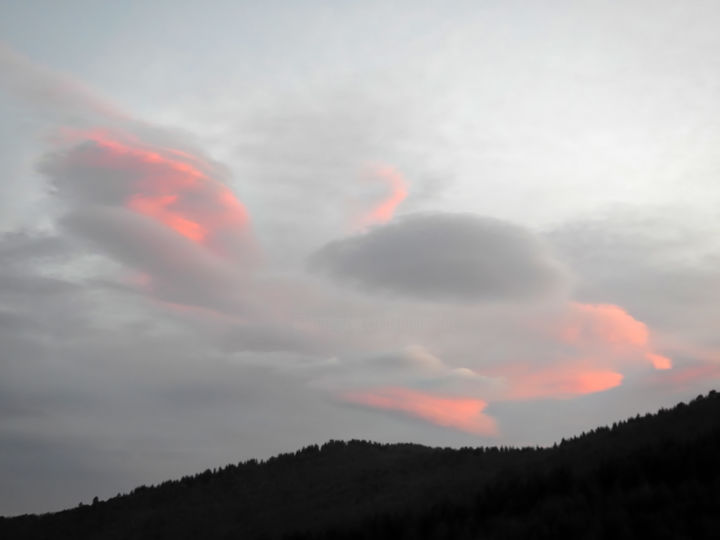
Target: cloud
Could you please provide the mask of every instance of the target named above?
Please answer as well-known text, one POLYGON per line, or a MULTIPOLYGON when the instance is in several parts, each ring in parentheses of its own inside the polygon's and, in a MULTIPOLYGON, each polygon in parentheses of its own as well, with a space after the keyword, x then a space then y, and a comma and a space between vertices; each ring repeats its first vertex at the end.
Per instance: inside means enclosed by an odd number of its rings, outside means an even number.
POLYGON ((614 371, 602 371, 582 370, 572 364, 543 369, 533 372, 529 370, 518 373, 509 383, 509 390, 502 400, 530 400, 540 398, 565 399, 605 391, 620 385, 624 378, 622 374, 614 371))
POLYGON ((217 177, 221 173, 203 159, 187 152, 142 141, 136 136, 127 133, 96 130, 81 131, 65 130, 64 135, 71 143, 70 149, 47 157, 42 169, 49 176, 58 195, 79 204, 97 204, 126 207, 135 212, 149 217, 189 240, 204 246, 222 256, 232 256, 251 242, 248 212, 232 192, 217 177))
MULTIPOLYGON (((331 393, 342 391, 391 385, 442 392, 448 394, 469 393, 469 392, 486 394, 498 384, 498 380, 484 376, 464 366, 454 366, 428 351, 426 347, 418 345, 410 345, 396 350, 366 354, 343 354, 331 364, 322 365, 322 371, 314 376, 313 385, 331 393)), ((374 337, 368 334, 367 338, 374 337)))
POLYGON ((17 230, 9 232, 0 235, 0 258, 5 268, 18 264, 22 266, 30 262, 40 263, 60 257, 66 256, 72 251, 69 242, 57 236, 46 234, 35 234, 25 230, 17 230))
POLYGON ((634 318, 620 306, 609 304, 589 304, 570 302, 559 313, 549 314, 539 327, 545 335, 544 343, 538 343, 535 358, 517 359, 489 367, 488 374, 505 379, 506 389, 495 397, 500 400, 524 400, 542 398, 562 399, 605 391, 620 386, 625 378, 625 373, 639 373, 651 366, 657 370, 670 370, 673 365, 672 360, 654 350, 650 330, 646 324, 634 318))
POLYGON ((68 332, 75 320, 86 316, 79 308, 84 307, 83 298, 84 288, 81 282, 66 269, 68 263, 76 258, 78 253, 72 245, 59 237, 48 233, 32 233, 28 231, 17 231, 0 235, 0 317, 3 321, 0 325, 6 360, 12 356, 12 340, 21 336, 37 334, 52 336, 63 336, 70 340, 72 332, 68 332), (74 306, 75 310, 68 310, 68 305, 74 306))
POLYGON ((478 399, 440 396, 399 387, 387 387, 361 391, 343 393, 341 397, 345 401, 372 408, 396 411, 442 426, 458 429, 473 434, 488 436, 498 436, 498 431, 495 421, 489 416, 482 413, 488 403, 478 399))
POLYGON ((374 227, 365 233, 330 242, 310 257, 310 267, 343 282, 348 282, 370 291, 392 293, 403 296, 432 300, 466 302, 527 299, 543 295, 556 289, 563 280, 563 271, 545 250, 542 243, 525 229, 499 220, 467 214, 430 213, 407 216, 396 222, 374 227))
POLYGON ((658 208, 638 207, 620 208, 594 217, 568 222, 549 231, 546 237, 577 277, 575 296, 580 302, 597 304, 601 303, 621 305, 647 323, 664 332, 680 333, 699 343, 714 340, 713 322, 718 321, 716 308, 720 298, 720 242, 717 235, 707 233, 720 227, 717 216, 678 205, 658 208))
POLYGON ((617 354, 629 353, 648 361, 657 369, 670 369, 672 365, 672 360, 652 350, 649 330, 646 324, 634 318, 619 306, 610 304, 586 304, 574 302, 570 304, 569 312, 560 330, 560 339, 566 343, 584 348, 591 348, 600 347, 608 349, 617 354))
MULTIPOLYGON (((708 364, 708 379, 714 380, 713 359, 720 348, 714 328, 720 323, 717 307, 720 297, 720 242, 717 235, 707 234, 720 226, 715 212, 709 213, 696 208, 692 209, 679 204, 660 207, 620 207, 583 219, 568 222, 551 230, 546 236, 563 259, 578 277, 575 295, 579 304, 600 306, 615 304, 652 329, 646 345, 639 344, 634 348, 636 357, 642 355, 645 363, 677 373, 695 370, 696 364, 708 364)), ((669 387, 679 378, 670 373, 663 377, 657 374, 653 378, 666 381, 669 387)), ((606 308, 604 318, 608 322, 611 314, 606 308)), ((622 316, 616 312, 615 320, 621 323, 622 316)), ((642 342, 643 333, 640 327, 638 336, 642 342)))
POLYGON ((60 222, 66 231, 84 240, 87 246, 96 252, 106 254, 127 268, 143 272, 147 279, 138 283, 138 287, 164 301, 227 311, 237 306, 238 288, 242 284, 241 275, 216 257, 180 237, 153 220, 123 208, 103 207, 92 207, 86 210, 77 210, 67 215, 60 222))
POLYGON ((0 63, 9 74, 2 82, 10 95, 31 107, 44 131, 51 130, 54 147, 39 160, 38 169, 46 178, 50 200, 44 202, 50 210, 51 228, 59 228, 60 238, 75 251, 76 263, 69 263, 75 273, 82 266, 87 278, 99 269, 103 277, 93 276, 94 282, 118 280, 118 272, 107 274, 108 266, 97 260, 100 255, 124 268, 127 275, 119 277, 125 288, 134 288, 168 304, 186 305, 238 314, 246 310, 247 277, 258 263, 259 253, 246 208, 228 186, 229 176, 225 168, 188 147, 178 132, 149 125, 123 112, 73 79, 36 64, 5 46, 0 46, 0 63), (96 256, 91 269, 87 263, 88 255, 96 256))
POLYGON ((655 369, 661 370, 672 369, 672 360, 665 356, 652 352, 648 352, 645 356, 652 364, 655 369))
POLYGON ((252 213, 259 234, 268 235, 273 241, 264 243, 265 250, 285 267, 296 266, 312 250, 334 238, 391 219, 401 207, 407 211, 429 204, 440 188, 438 165, 429 165, 428 152, 408 142, 426 134, 424 120, 417 116, 423 104, 382 92, 369 80, 343 78, 336 79, 331 86, 310 84, 302 89, 285 90, 278 94, 242 101, 223 112, 222 118, 211 117, 197 123, 198 129, 220 131, 213 139, 213 149, 223 151, 223 159, 243 173, 245 200, 264 211, 252 213))
POLYGON ((59 221, 64 230, 81 239, 94 251, 98 251, 143 276, 138 286, 167 302, 197 306, 228 312, 237 311, 241 308, 240 298, 248 276, 257 263, 257 250, 246 209, 220 179, 224 173, 203 158, 177 149, 147 142, 130 133, 97 129, 84 131, 65 129, 61 149, 44 157, 41 169, 50 181, 53 195, 64 203, 65 213, 59 221))
POLYGON ((0 67, 3 73, 1 86, 16 96, 36 107, 42 107, 44 115, 52 115, 76 121, 90 117, 121 121, 127 118, 118 108, 106 101, 97 97, 94 93, 77 81, 43 66, 37 64, 0 42, 0 67))
POLYGON ((686 363, 677 369, 659 374, 654 380, 664 385, 674 388, 690 388, 695 386, 699 383, 704 383, 710 387, 714 387, 718 378, 720 378, 720 354, 718 354, 714 362, 690 362, 686 363))
POLYGON ((561 338, 564 342, 573 344, 584 343, 601 343, 616 347, 637 346, 645 345, 648 340, 648 330, 645 324, 633 318, 619 306, 606 304, 592 304, 572 303, 571 312, 567 322, 562 329, 561 338))
POLYGON ((377 167, 374 171, 374 177, 388 187, 389 193, 369 211, 363 215, 359 221, 360 228, 365 228, 372 225, 381 224, 391 221, 398 206, 408 196, 408 188, 406 180, 398 171, 391 167, 387 166, 377 167))
POLYGON ((364 347, 407 343, 416 336, 415 344, 398 349, 361 355, 341 354, 334 364, 324 365, 321 372, 313 376, 313 385, 329 393, 363 392, 369 389, 393 386, 445 396, 471 397, 491 403, 536 400, 565 400, 602 392, 619 387, 626 379, 649 378, 652 369, 670 369, 673 361, 655 348, 655 333, 620 307, 611 305, 565 302, 558 304, 537 304, 528 309, 506 304, 503 309, 490 305, 464 306, 422 304, 410 314, 405 311, 404 325, 393 319, 403 313, 398 307, 379 306, 374 316, 378 330, 370 324, 364 334, 364 347), (381 327, 388 329, 386 337, 380 331, 381 327))

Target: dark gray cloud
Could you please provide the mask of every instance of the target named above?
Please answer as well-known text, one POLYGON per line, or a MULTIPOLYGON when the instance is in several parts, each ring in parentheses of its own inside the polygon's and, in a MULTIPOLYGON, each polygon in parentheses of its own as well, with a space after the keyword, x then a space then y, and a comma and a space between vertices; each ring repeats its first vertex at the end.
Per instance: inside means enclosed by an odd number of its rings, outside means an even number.
POLYGON ((563 281, 563 273, 559 265, 553 260, 540 241, 524 228, 495 219, 468 214, 429 213, 408 216, 394 223, 373 228, 365 233, 335 241, 323 247, 310 257, 311 268, 324 272, 339 280, 353 283, 369 290, 386 292, 423 299, 465 302, 526 299, 542 295, 556 288, 563 281))

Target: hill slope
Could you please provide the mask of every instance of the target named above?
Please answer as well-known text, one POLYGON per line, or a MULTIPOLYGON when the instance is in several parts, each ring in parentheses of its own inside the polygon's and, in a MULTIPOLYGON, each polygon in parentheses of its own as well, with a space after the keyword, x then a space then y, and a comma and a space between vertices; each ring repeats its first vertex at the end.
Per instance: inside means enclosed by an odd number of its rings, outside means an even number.
POLYGON ((596 430, 547 449, 474 448, 442 449, 409 444, 385 445, 361 441, 333 441, 259 462, 253 460, 154 486, 137 488, 130 494, 53 514, 0 519, 0 537, 9 539, 234 538, 350 539, 377 538, 500 538, 619 537, 689 538, 716 537, 720 522, 720 394, 713 392, 686 404, 596 430))

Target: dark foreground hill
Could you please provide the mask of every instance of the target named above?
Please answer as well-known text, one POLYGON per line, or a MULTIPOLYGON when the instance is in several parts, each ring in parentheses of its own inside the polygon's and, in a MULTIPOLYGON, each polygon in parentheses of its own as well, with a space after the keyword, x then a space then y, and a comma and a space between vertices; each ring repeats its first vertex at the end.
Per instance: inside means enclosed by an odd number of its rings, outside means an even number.
POLYGON ((54 514, 0 518, 0 539, 273 539, 301 540, 349 539, 604 538, 720 538, 720 394, 713 392, 686 404, 598 429, 549 448, 483 448, 439 449, 410 444, 385 445, 361 441, 333 441, 259 462, 253 460, 150 487, 139 487, 129 494, 54 514))

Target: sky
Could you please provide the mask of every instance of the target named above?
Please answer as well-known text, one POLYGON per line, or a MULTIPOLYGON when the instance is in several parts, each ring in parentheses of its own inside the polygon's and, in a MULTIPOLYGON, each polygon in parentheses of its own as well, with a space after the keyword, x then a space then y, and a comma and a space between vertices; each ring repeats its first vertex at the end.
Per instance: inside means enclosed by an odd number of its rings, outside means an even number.
POLYGON ((596 427, 693 398, 720 384, 720 153, 719 4, 701 0, 389 2, 287 1, 0 1, 0 8, 0 515, 51 511, 250 458, 262 459, 334 438, 416 443, 438 446, 545 445, 596 427))

